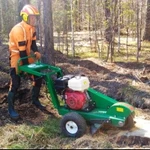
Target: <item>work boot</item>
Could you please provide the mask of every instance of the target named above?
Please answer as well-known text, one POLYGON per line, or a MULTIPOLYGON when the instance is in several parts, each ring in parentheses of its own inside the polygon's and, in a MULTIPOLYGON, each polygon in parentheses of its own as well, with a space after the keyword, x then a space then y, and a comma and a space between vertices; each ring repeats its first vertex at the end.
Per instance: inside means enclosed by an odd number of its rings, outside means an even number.
POLYGON ((38 108, 41 110, 45 110, 45 107, 42 105, 41 104, 38 98, 39 96, 40 91, 40 87, 38 87, 34 86, 32 90, 32 104, 33 104, 38 108))
POLYGON ((14 100, 15 94, 13 92, 9 91, 8 96, 8 112, 11 118, 14 119, 18 119, 19 118, 19 114, 14 110, 14 100))

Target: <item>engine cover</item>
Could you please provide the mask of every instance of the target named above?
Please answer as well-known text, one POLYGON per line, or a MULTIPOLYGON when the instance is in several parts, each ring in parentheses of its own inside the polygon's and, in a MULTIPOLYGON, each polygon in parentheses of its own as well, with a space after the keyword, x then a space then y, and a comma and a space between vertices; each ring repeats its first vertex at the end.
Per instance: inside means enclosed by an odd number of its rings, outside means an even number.
POLYGON ((68 89, 65 93, 65 97, 66 103, 68 106, 70 108, 74 110, 78 110, 82 109, 86 102, 86 94, 83 92, 70 90, 68 89))
POLYGON ((73 90, 76 91, 82 91, 83 93, 83 91, 88 89, 90 84, 88 77, 82 76, 76 76, 74 77, 69 80, 68 81, 68 87, 73 90))

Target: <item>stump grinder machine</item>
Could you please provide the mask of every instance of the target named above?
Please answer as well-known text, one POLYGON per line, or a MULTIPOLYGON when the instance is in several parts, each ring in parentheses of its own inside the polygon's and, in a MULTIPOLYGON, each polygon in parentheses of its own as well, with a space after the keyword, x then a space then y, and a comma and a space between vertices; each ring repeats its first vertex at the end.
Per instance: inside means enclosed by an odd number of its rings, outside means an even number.
MULTIPOLYGON (((134 126, 134 122, 135 110, 133 106, 128 103, 118 101, 94 89, 90 87, 90 82, 87 76, 79 75, 73 75, 71 74, 63 75, 62 69, 58 67, 43 63, 40 61, 36 61, 35 63, 27 65, 20 65, 21 59, 26 59, 29 57, 25 57, 18 60, 18 70, 20 77, 23 71, 28 74, 35 75, 41 78, 45 81, 48 92, 51 98, 51 101, 54 107, 62 117, 60 123, 60 130, 62 134, 68 137, 80 137, 85 134, 87 130, 87 126, 89 126, 91 134, 94 134, 101 127, 106 123, 121 129, 129 129, 134 126)), ((29 56, 32 57, 34 56, 29 56)))

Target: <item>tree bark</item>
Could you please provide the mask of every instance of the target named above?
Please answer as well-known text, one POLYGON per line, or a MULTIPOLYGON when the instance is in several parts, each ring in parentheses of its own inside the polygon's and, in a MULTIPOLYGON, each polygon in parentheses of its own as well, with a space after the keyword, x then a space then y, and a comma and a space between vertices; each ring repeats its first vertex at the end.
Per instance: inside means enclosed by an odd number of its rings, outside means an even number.
POLYGON ((51 63, 49 64, 53 65, 55 64, 54 59, 55 58, 54 53, 54 48, 53 33, 53 26, 52 11, 52 1, 50 0, 43 0, 43 7, 44 7, 43 11, 44 27, 44 60, 42 60, 46 63, 51 63))
POLYGON ((146 19, 145 32, 144 33, 143 40, 147 40, 150 41, 150 0, 147 0, 147 8, 146 19))
POLYGON ((73 4, 73 0, 71 0, 71 13, 72 11, 71 16, 71 26, 72 34, 72 38, 71 43, 72 41, 71 45, 72 55, 74 59, 75 56, 75 52, 74 39, 74 26, 73 13, 74 5, 73 4))

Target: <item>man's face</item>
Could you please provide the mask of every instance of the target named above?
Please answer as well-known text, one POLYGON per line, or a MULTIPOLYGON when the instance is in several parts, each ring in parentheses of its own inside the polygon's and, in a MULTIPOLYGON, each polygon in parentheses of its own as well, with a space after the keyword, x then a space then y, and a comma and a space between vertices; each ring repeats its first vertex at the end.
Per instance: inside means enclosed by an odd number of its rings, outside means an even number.
POLYGON ((38 20, 39 22, 38 17, 39 16, 34 15, 30 15, 28 19, 28 23, 32 26, 36 27, 38 24, 38 20))

